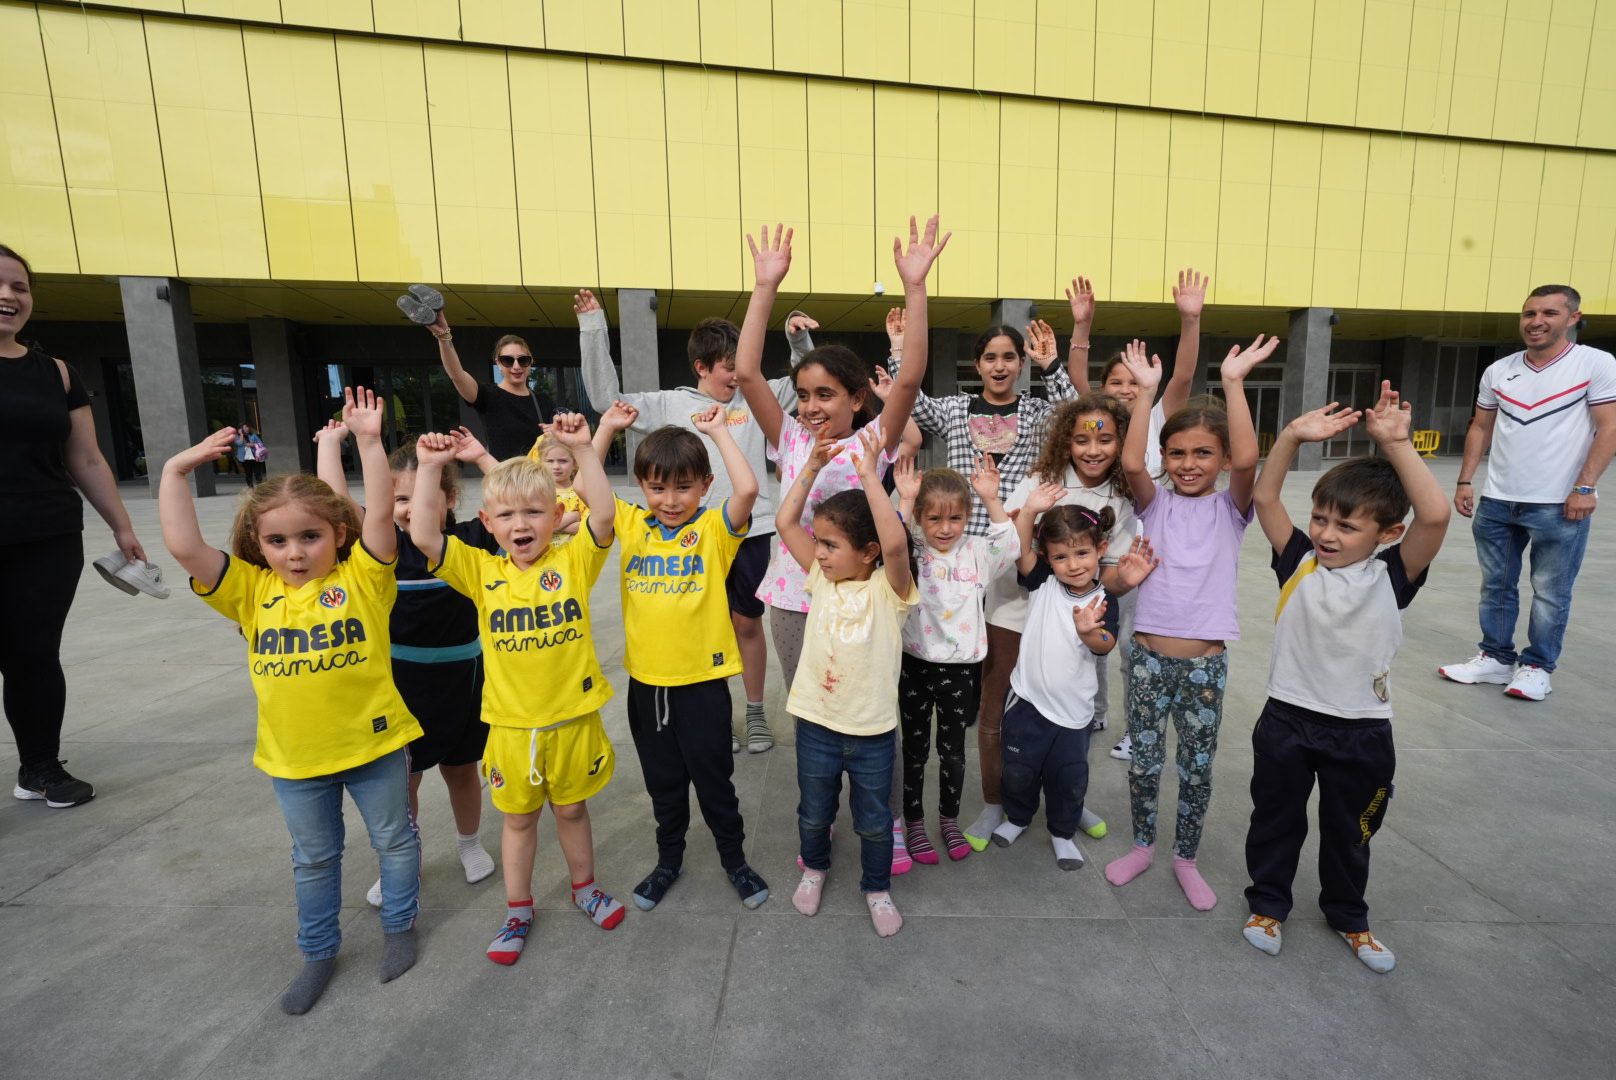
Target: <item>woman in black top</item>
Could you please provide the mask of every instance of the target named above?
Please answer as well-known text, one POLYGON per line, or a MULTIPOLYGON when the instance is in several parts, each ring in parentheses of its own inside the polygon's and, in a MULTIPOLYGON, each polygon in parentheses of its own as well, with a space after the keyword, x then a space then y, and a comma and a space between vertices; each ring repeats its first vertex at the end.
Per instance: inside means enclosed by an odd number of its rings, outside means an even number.
POLYGON ((551 423, 556 411, 554 403, 543 394, 529 391, 528 380, 533 364, 532 351, 522 338, 509 334, 502 336, 495 345, 493 358, 503 370, 503 380, 497 384, 479 380, 465 370, 452 343, 452 333, 443 312, 439 310, 437 318, 428 328, 438 341, 441 362, 459 394, 482 417, 489 451, 499 460, 525 455, 541 433, 541 425, 551 423))
POLYGON ((27 262, 10 248, 0 244, 0 676, 4 682, 4 708, 15 737, 20 764, 14 795, 20 799, 44 799, 51 808, 77 805, 93 798, 93 786, 68 774, 58 756, 65 706, 65 681, 59 657, 62 634, 84 562, 81 491, 113 531, 118 548, 128 561, 147 559, 117 491, 116 481, 97 445, 89 398, 77 374, 65 363, 17 339, 32 313, 31 274, 27 262))

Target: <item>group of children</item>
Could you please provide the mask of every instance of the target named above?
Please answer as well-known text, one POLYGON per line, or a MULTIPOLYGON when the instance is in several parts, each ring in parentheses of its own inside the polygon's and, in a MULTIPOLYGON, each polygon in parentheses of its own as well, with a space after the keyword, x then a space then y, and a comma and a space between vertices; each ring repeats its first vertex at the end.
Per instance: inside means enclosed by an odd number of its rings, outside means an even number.
MULTIPOLYGON (((1057 866, 1076 871, 1085 861, 1075 835, 1104 836, 1108 826, 1086 806, 1090 733, 1104 725, 1107 657, 1121 645, 1133 844, 1104 874, 1121 887, 1152 866, 1168 724, 1178 739, 1174 875, 1192 906, 1207 911, 1217 899, 1196 866, 1227 682, 1226 643, 1235 640, 1238 545, 1255 512, 1272 547, 1281 589, 1268 701, 1256 730, 1246 940, 1278 953, 1315 776, 1321 788, 1321 903, 1330 926, 1377 972, 1393 963, 1366 923, 1368 848, 1392 789, 1389 664, 1400 640, 1400 612, 1418 589, 1446 531, 1446 500, 1409 442, 1409 413, 1387 383, 1372 409, 1322 408, 1293 420, 1277 438, 1263 473, 1242 380, 1277 342, 1232 349, 1221 365, 1222 400, 1187 401, 1206 280, 1187 271, 1174 290, 1183 330, 1174 378, 1158 403, 1162 364, 1135 341, 1107 367, 1101 390, 1086 385, 1093 290, 1080 278, 1069 292, 1076 326, 1066 369, 1047 325, 991 328, 976 344, 982 393, 935 399, 920 391, 928 354, 926 276, 947 242, 935 217, 893 247, 905 306, 887 321, 894 354, 875 374, 848 348, 806 341, 789 381, 763 379, 761 361, 768 320, 791 260, 791 231, 749 237, 757 281, 739 331, 704 323, 691 338, 697 386, 604 401, 597 432, 578 414, 559 415, 529 456, 495 462, 467 430, 427 434, 388 457, 381 445, 382 402, 349 390, 341 419, 317 437, 320 477, 277 476, 246 495, 225 554, 202 539, 185 474, 229 451, 235 431, 221 430, 167 463, 159 497, 165 540, 205 602, 241 625, 259 707, 256 765, 270 775, 291 835, 304 967, 281 1001, 287 1013, 306 1012, 329 981, 340 942, 341 796, 350 792, 379 855, 384 982, 413 965, 421 851, 413 804, 421 772, 437 764, 448 787, 468 882, 494 871, 479 841, 480 771, 503 818, 501 859, 508 909, 487 956, 514 965, 534 924, 532 877, 540 811, 550 803, 576 906, 605 931, 622 922, 626 909, 596 882, 588 802, 611 781, 615 758, 599 712, 614 693, 597 660, 589 596, 615 540, 619 546, 628 721, 655 820, 657 860, 632 892, 636 907, 652 911, 681 877, 692 786, 729 880, 748 909, 767 901, 769 885, 749 863, 733 776, 730 676, 747 676, 746 748, 766 751, 774 738, 762 715, 761 606, 766 604, 795 732, 800 874, 791 902, 809 916, 821 906, 844 773, 860 852, 860 888, 879 936, 900 930, 891 876, 940 859, 925 820, 924 776, 936 733, 938 841, 951 860, 1019 840, 1043 803, 1057 866), (1327 439, 1362 421, 1381 456, 1342 463, 1319 480, 1307 531, 1294 528, 1279 501, 1284 475, 1299 443, 1327 439), (631 462, 640 503, 615 498, 602 463, 616 433, 645 431, 631 462), (965 728, 977 722, 984 811, 961 828, 965 728), (454 519, 457 464, 482 468, 482 510, 465 523, 454 519), (918 471, 910 455, 915 427, 946 441, 950 468, 918 471), (348 500, 339 454, 349 434, 358 441, 365 505, 348 500), (1014 390, 1026 356, 1045 369, 1045 399, 1014 390), (765 520, 764 453, 780 476, 779 508, 765 520)), ((604 319, 586 292, 576 302, 587 352, 604 350, 604 319)))

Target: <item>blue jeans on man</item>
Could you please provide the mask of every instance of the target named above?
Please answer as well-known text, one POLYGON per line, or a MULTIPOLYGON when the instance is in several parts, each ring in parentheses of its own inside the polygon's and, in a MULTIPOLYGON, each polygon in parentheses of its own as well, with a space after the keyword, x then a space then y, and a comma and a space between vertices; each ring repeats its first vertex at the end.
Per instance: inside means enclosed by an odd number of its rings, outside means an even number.
POLYGON ((345 788, 360 813, 379 858, 383 901, 380 914, 384 934, 409 931, 417 914, 420 879, 420 841, 408 807, 408 751, 400 749, 364 765, 338 773, 303 779, 272 778, 273 787, 293 842, 292 853, 299 926, 297 942, 307 961, 335 958, 340 948, 341 868, 344 847, 343 792, 345 788))
POLYGON ((1480 607, 1481 651, 1502 663, 1532 665, 1551 673, 1555 668, 1569 620, 1573 585, 1582 563, 1592 519, 1566 520, 1563 504, 1514 502, 1481 497, 1471 523, 1482 580, 1480 607), (1527 648, 1518 654, 1513 643, 1519 610, 1519 585, 1523 552, 1528 550, 1533 597, 1529 615, 1527 648))
POLYGON ((888 807, 896 749, 895 731, 873 736, 847 735, 799 718, 796 727, 796 754, 800 795, 798 813, 801 858, 806 869, 825 872, 830 866, 830 828, 837 814, 843 772, 849 776, 849 801, 855 829, 860 838, 862 875, 859 889, 865 893, 886 892, 890 886, 893 843, 892 818, 888 807))

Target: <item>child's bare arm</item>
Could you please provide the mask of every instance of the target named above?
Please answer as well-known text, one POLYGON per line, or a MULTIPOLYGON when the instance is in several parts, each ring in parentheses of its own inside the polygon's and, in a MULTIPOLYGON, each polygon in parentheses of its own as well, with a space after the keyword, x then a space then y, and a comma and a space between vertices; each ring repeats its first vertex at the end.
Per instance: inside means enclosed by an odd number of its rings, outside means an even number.
POLYGON ((1171 290, 1180 316, 1180 332, 1173 374, 1162 391, 1161 402, 1165 414, 1169 415, 1184 407, 1189 397, 1199 353, 1201 316, 1206 292, 1210 284, 1210 276, 1198 274, 1192 267, 1178 272, 1178 280, 1171 290))
POLYGON ((722 405, 715 404, 691 419, 697 429, 708 436, 716 446, 731 482, 731 493, 728 499, 729 524, 737 529, 748 521, 760 490, 758 480, 740 448, 729 431, 726 412, 722 405))
POLYGON ((769 444, 777 447, 785 413, 762 373, 762 356, 768 325, 780 285, 789 270, 791 259, 791 243, 794 232, 777 223, 772 241, 766 226, 762 230, 760 248, 749 234, 746 239, 754 260, 755 284, 740 331, 736 356, 737 379, 744 398, 769 444))
POLYGON ((1375 407, 1364 414, 1366 429, 1395 469, 1412 506, 1413 518, 1401 540, 1402 561, 1409 579, 1416 579, 1433 561, 1444 540, 1450 519, 1449 503, 1441 486, 1411 443, 1411 405, 1403 403, 1388 381, 1382 383, 1382 394, 1375 407))
POLYGON ((631 428, 638 419, 639 411, 637 407, 621 399, 615 401, 603 412, 591 444, 595 453, 603 463, 608 458, 612 444, 618 432, 631 428))
POLYGON ((855 460, 855 467, 871 510, 882 552, 883 568, 890 586, 901 597, 908 596, 913 580, 909 562, 910 537, 881 483, 878 466, 880 447, 868 431, 860 431, 859 436, 861 447, 855 460))
POLYGON ((811 491, 820 471, 837 452, 839 442, 821 433, 798 478, 783 492, 776 518, 776 532, 793 557, 804 570, 808 569, 813 562, 815 547, 813 538, 801 524, 801 518, 811 491))
POLYGON ((934 214, 927 222, 923 234, 919 231, 915 218, 911 216, 909 245, 906 251, 898 238, 894 237, 894 256, 896 267, 905 289, 904 327, 902 361, 882 413, 882 428, 885 448, 890 452, 898 447, 920 391, 927 364, 929 332, 926 288, 926 276, 951 237, 951 232, 939 238, 938 216, 934 214))
POLYGON ((1068 375, 1078 395, 1088 393, 1090 389, 1088 370, 1092 355, 1090 344, 1091 329, 1095 311, 1095 297, 1090 279, 1078 276, 1065 291, 1072 313, 1074 326, 1069 348, 1068 363, 1068 375))
POLYGON ((427 433, 417 439, 417 466, 414 491, 412 496, 409 532, 411 541, 427 558, 429 568, 441 565, 445 553, 446 539, 438 524, 444 515, 445 499, 441 485, 442 471, 455 457, 456 443, 452 435, 427 433))
POLYGON ((499 463, 469 428, 463 425, 447 434, 455 443, 455 460, 463 464, 473 464, 485 475, 499 463))
POLYGON ((1253 486, 1260 454, 1250 406, 1244 390, 1244 379, 1255 366, 1272 355, 1280 340, 1259 335, 1245 351, 1237 345, 1230 350, 1220 368, 1229 428, 1230 472, 1229 493, 1237 509, 1244 513, 1251 508, 1253 486))
POLYGON ((572 489, 590 511, 588 526, 597 544, 605 548, 612 543, 614 536, 613 492, 600 456, 594 452, 589 426, 581 413, 558 413, 549 429, 559 442, 571 448, 577 467, 572 489))
POLYGON ((1138 510, 1143 511, 1154 498, 1156 487, 1146 465, 1150 423, 1149 417, 1155 390, 1162 378, 1160 357, 1148 354, 1145 343, 1135 338, 1123 351, 1123 363, 1138 384, 1138 391, 1132 404, 1128 429, 1121 455, 1124 474, 1138 510))
POLYGON ((1059 503, 1066 494, 1065 486, 1059 484, 1043 483, 1030 492, 1015 519, 1019 545, 1019 553, 1016 565, 1018 572, 1024 575, 1031 573, 1037 563, 1038 552, 1034 540, 1037 518, 1059 503))
POLYGON ((231 452, 236 436, 236 429, 228 427, 212 434, 196 445, 172 457, 163 467, 159 489, 159 515, 165 546, 191 578, 210 591, 218 585, 227 563, 225 553, 207 543, 202 535, 188 481, 188 475, 201 465, 208 464, 231 452))
POLYGON ((386 403, 371 390, 362 388, 345 388, 343 424, 354 434, 360 460, 365 499, 361 533, 365 548, 381 562, 391 562, 396 555, 397 534, 392 512, 393 486, 386 450, 381 439, 386 403))
POLYGON ((1284 550, 1292 535, 1293 523, 1281 500, 1283 484, 1298 448, 1302 443, 1324 441, 1334 437, 1359 422, 1360 414, 1353 410, 1338 411, 1338 403, 1333 403, 1296 418, 1279 434, 1265 461, 1253 490, 1257 517, 1272 548, 1276 553, 1284 550))
POLYGON ((348 496, 347 480, 342 461, 342 446, 348 435, 347 427, 340 420, 331 420, 313 437, 316 444, 316 475, 339 495, 348 496))

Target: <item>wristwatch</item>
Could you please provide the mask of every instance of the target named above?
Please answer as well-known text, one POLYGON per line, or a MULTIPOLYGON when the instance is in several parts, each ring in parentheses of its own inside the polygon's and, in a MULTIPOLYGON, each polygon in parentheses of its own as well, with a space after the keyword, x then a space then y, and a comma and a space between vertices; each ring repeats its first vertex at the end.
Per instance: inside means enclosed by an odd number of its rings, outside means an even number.
POLYGON ((1597 488, 1593 486, 1579 485, 1572 488, 1572 494, 1597 497, 1597 488))

